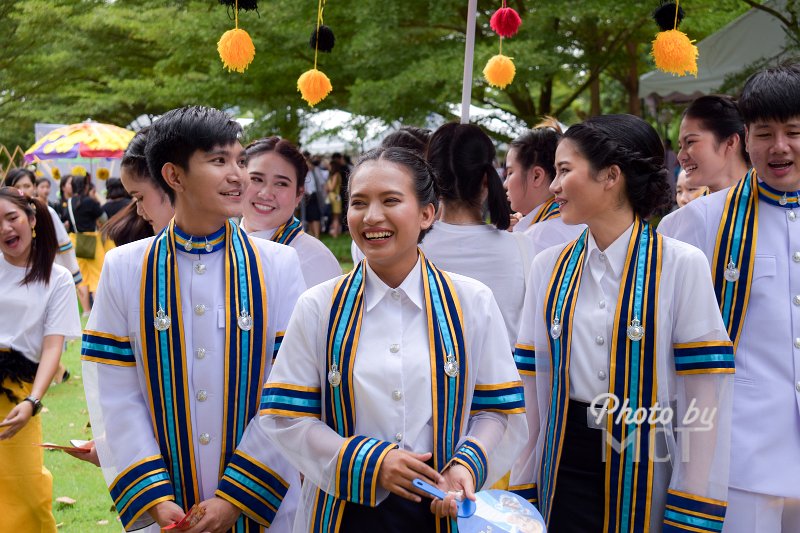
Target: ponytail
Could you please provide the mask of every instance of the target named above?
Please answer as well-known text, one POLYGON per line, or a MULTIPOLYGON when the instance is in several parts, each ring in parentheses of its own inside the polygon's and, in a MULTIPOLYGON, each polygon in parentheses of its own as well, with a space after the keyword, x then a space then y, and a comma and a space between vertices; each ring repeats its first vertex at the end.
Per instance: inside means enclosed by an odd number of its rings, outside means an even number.
POLYGON ((491 222, 499 229, 504 230, 509 227, 511 211, 507 201, 501 178, 492 164, 495 156, 495 149, 491 139, 476 125, 450 123, 442 126, 432 135, 428 145, 426 157, 435 170, 443 202, 460 202, 472 208, 481 209, 481 196, 483 180, 486 180, 488 207, 491 222))

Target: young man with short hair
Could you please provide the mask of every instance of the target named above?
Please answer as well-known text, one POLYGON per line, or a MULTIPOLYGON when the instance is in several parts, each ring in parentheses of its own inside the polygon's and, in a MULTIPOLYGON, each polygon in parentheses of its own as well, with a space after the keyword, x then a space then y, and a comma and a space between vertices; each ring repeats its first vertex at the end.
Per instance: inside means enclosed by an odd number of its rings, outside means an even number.
POLYGON ((247 184, 240 126, 219 110, 195 106, 168 111, 150 129, 146 151, 150 171, 174 203, 176 217, 157 236, 117 248, 107 255, 93 311, 83 338, 84 380, 97 450, 107 483, 126 531, 148 526, 154 531, 179 521, 197 504, 205 513, 189 533, 268 530, 290 532, 299 488, 299 474, 276 452, 254 419, 258 413, 262 388, 296 300, 305 287, 295 250, 261 239, 249 239, 230 218, 241 214, 243 192, 247 184))
MULTIPOLYGON (((664 219, 671 219, 669 235, 699 247, 708 258, 722 315, 735 349, 734 407, 732 421, 731 460, 727 513, 722 533, 772 533, 800 531, 800 353, 800 156, 800 63, 767 69, 749 77, 738 103, 746 125, 746 146, 754 168, 737 185, 694 201, 664 219)), ((696 531, 707 531, 700 525, 694 525, 696 531)))

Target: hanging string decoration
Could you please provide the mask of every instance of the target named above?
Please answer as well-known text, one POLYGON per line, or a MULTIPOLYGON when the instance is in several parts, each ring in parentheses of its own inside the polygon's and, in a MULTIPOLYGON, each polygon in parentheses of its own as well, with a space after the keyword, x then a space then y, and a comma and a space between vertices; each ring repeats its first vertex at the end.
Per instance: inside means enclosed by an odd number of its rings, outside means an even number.
POLYGON ((678 31, 678 26, 684 18, 684 11, 679 7, 679 1, 664 3, 654 12, 653 17, 661 30, 657 35, 652 44, 652 54, 657 68, 665 72, 683 76, 690 73, 697 78, 697 65, 698 49, 684 32, 678 31))
POLYGON ((502 49, 503 39, 512 37, 517 33, 522 22, 518 13, 512 8, 507 7, 506 0, 502 0, 502 6, 492 16, 490 20, 490 26, 500 37, 499 53, 490 59, 483 70, 484 77, 489 85, 503 89, 513 82, 516 73, 516 69, 512 58, 502 54, 502 49))
MULTIPOLYGON (((235 28, 227 31, 222 35, 218 43, 217 48, 224 67, 230 72, 235 71, 240 73, 244 72, 253 60, 255 55, 255 47, 249 34, 238 26, 238 15, 240 9, 245 9, 244 5, 246 4, 248 9, 257 9, 256 0, 233 0, 233 5, 235 24, 235 28)), ((232 2, 225 0, 219 2, 230 6, 232 2)))
POLYGON ((318 0, 318 10, 316 26, 313 34, 310 43, 314 49, 314 67, 301 75, 297 82, 297 87, 303 100, 313 107, 323 100, 332 90, 332 85, 329 78, 321 71, 317 69, 318 51, 329 52, 332 50, 335 39, 332 31, 328 27, 323 25, 323 12, 326 0, 318 0))

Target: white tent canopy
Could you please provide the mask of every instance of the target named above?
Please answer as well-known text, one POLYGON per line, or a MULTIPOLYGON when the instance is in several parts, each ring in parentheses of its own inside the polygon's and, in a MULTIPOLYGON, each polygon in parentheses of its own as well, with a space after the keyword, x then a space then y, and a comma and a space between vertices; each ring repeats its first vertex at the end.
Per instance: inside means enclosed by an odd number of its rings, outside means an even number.
MULTIPOLYGON (((779 20, 771 15, 759 9, 751 9, 717 32, 697 43, 699 53, 697 78, 690 76, 679 77, 659 71, 652 71, 640 76, 639 93, 640 98, 687 101, 701 95, 717 92, 728 75, 737 73, 747 66, 761 60, 775 58, 782 53, 787 43, 787 35, 779 20)), ((785 0, 777 0, 768 4, 781 11, 785 6, 785 0)))

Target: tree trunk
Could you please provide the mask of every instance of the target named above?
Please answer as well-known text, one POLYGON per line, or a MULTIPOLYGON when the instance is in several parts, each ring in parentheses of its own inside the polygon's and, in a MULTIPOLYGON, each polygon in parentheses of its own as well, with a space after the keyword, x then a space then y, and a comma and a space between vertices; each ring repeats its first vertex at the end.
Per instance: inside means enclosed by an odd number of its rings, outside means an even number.
POLYGON ((628 95, 628 112, 633 115, 637 116, 641 116, 642 111, 641 106, 641 101, 638 96, 639 85, 637 43, 629 40, 625 45, 628 62, 627 81, 625 84, 628 95))

